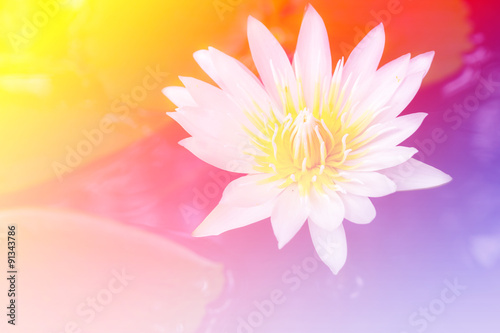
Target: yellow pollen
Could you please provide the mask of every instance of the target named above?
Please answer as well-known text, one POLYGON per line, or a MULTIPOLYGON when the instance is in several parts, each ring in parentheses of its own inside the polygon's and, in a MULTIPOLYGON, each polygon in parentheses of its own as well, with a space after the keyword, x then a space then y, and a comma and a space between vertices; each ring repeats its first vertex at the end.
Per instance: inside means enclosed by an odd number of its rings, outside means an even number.
POLYGON ((296 76, 298 96, 295 103, 281 75, 273 69, 273 75, 282 97, 282 107, 278 110, 272 110, 270 115, 263 116, 263 110, 246 111, 256 130, 246 130, 251 137, 250 141, 260 152, 252 155, 256 163, 254 169, 258 172, 269 174, 267 181, 280 181, 282 187, 297 184, 301 195, 307 196, 312 188, 321 191, 327 187, 336 191, 343 191, 341 184, 350 180, 343 177, 342 170, 353 170, 361 163, 357 160, 365 155, 369 149, 363 149, 365 144, 369 143, 378 135, 372 131, 366 131, 378 110, 356 110, 355 115, 353 109, 357 104, 352 101, 353 91, 345 91, 350 78, 343 85, 340 78, 344 61, 339 61, 332 79, 323 81, 330 86, 326 89, 317 84, 312 111, 306 107, 300 77, 296 76), (321 97, 320 90, 327 96, 321 97), (323 102, 319 103, 320 97, 323 102))

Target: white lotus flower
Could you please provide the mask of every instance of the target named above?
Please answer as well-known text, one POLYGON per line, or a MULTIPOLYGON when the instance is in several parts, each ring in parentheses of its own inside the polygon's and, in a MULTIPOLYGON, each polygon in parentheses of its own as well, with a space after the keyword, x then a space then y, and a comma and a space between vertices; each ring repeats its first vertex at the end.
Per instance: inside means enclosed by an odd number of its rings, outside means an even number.
POLYGON ((192 137, 178 142, 205 162, 225 170, 248 174, 228 184, 219 204, 194 232, 194 236, 217 235, 228 230, 245 226, 269 217, 280 248, 290 241, 307 220, 313 243, 321 258, 336 275, 345 262, 347 251, 345 234, 342 222, 344 218, 359 224, 367 224, 375 218, 375 210, 369 198, 384 196, 399 190, 409 190, 438 186, 451 180, 449 175, 411 158, 418 150, 398 145, 419 128, 426 114, 418 113, 398 117, 416 94, 433 58, 433 51, 411 58, 408 53, 376 70, 383 52, 385 36, 382 24, 374 28, 355 48, 346 62, 339 60, 333 73, 328 37, 324 23, 312 6, 308 6, 300 31, 292 65, 278 42, 262 23, 250 16, 248 22, 248 36, 251 52, 261 80, 235 59, 213 48, 196 52, 193 57, 220 88, 192 78, 180 77, 185 87, 166 87, 163 93, 178 106, 177 112, 169 113, 192 137))

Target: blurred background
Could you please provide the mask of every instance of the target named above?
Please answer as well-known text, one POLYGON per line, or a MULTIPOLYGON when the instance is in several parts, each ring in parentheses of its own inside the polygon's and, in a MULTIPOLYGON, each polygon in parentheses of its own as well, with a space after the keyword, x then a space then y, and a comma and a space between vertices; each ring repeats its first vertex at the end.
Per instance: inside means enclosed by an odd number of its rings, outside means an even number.
POLYGON ((147 0, 140 2, 81 0, 0 1, 0 268, 0 301, 6 314, 10 303, 7 258, 8 227, 16 225, 16 326, 8 324, 9 317, 2 314, 1 331, 62 333, 95 332, 289 332, 348 333, 479 332, 500 332, 500 130, 500 28, 496 15, 500 6, 492 0, 309 0, 147 0), (209 80, 191 57, 196 50, 213 46, 235 57, 254 70, 246 38, 246 20, 249 14, 264 22, 292 56, 306 3, 311 3, 323 18, 328 29, 334 61, 349 54, 358 41, 379 22, 385 23, 386 43, 382 64, 409 52, 414 55, 434 49, 437 55, 419 93, 404 113, 429 112, 423 126, 405 144, 419 148, 418 158, 450 174, 455 179, 448 185, 430 190, 399 193, 374 200, 378 217, 368 226, 346 225, 349 253, 346 265, 336 277, 316 258, 306 227, 283 249, 279 251, 268 220, 215 237, 196 239, 189 235, 219 201, 225 185, 239 175, 219 170, 197 159, 176 143, 189 135, 164 113, 175 108, 161 92, 162 87, 180 84, 179 75, 209 80))

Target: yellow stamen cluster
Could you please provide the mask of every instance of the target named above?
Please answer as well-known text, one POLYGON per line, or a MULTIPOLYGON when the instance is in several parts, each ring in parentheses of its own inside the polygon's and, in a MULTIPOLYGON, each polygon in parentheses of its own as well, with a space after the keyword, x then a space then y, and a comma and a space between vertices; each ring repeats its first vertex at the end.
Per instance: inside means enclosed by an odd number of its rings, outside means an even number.
POLYGON ((346 95, 346 87, 348 82, 341 87, 341 80, 343 61, 339 61, 331 82, 328 89, 322 89, 318 83, 315 92, 315 99, 314 106, 311 110, 306 107, 302 91, 300 78, 297 76, 298 97, 295 102, 288 89, 274 72, 276 82, 282 98, 283 111, 272 111, 270 116, 264 116, 263 112, 259 112, 262 117, 257 116, 255 112, 246 114, 257 130, 247 130, 254 145, 258 148, 259 154, 252 154, 256 162, 255 171, 270 174, 268 181, 274 181, 283 180, 282 187, 297 183, 301 195, 307 195, 313 186, 317 191, 322 192, 325 186, 335 190, 342 191, 340 184, 351 180, 344 178, 342 171, 355 168, 356 164, 345 162, 354 160, 366 154, 366 150, 359 149, 374 138, 366 138, 362 135, 373 119, 373 112, 363 112, 353 120, 353 113, 352 94, 346 95), (321 90, 326 90, 328 94, 321 94, 321 90))

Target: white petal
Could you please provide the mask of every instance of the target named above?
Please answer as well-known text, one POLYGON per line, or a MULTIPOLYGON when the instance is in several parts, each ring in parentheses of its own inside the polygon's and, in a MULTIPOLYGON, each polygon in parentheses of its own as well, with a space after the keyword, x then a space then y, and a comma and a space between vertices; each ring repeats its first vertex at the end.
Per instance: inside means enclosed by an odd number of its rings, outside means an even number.
MULTIPOLYGON (((290 90, 292 97, 297 98, 297 86, 293 70, 288 56, 279 43, 269 30, 260 22, 256 19, 250 16, 248 20, 248 39, 253 60, 259 73, 261 79, 266 89, 273 97, 277 103, 281 103, 282 97, 278 89, 277 84, 281 84, 281 78, 286 87, 290 90)), ((282 85, 281 89, 286 88, 282 85)))
POLYGON ((321 94, 323 81, 327 78, 329 80, 332 74, 332 67, 330 47, 326 27, 321 17, 311 5, 308 5, 300 30, 296 50, 294 57, 294 63, 298 68, 305 99, 308 107, 311 111, 314 105, 315 91, 321 89, 317 92, 321 94))
MULTIPOLYGON (((200 129, 187 118, 184 113, 180 112, 167 112, 166 114, 174 120, 180 125, 192 136, 195 134, 201 134, 202 130, 200 129)), ((204 131, 203 134, 205 134, 204 131)))
POLYGON ((214 166, 227 171, 238 173, 256 173, 253 168, 254 162, 252 157, 244 154, 242 149, 234 146, 221 144, 220 141, 207 137, 203 137, 199 138, 195 137, 190 137, 180 141, 179 144, 187 149, 200 159, 214 166))
POLYGON ((221 144, 228 143, 233 146, 237 147, 239 146, 243 147, 242 142, 248 141, 248 136, 234 120, 223 114, 214 113, 213 111, 198 107, 183 107, 177 109, 177 112, 169 112, 166 114, 175 120, 192 136, 201 138, 210 137, 221 142, 221 144))
POLYGON ((351 74, 351 86, 354 81, 358 79, 362 82, 364 80, 368 77, 372 76, 376 71, 383 53, 385 42, 385 36, 383 24, 379 24, 366 35, 363 39, 353 50, 349 56, 344 68, 343 77, 344 83, 351 74))
POLYGON ((418 152, 418 150, 412 147, 397 146, 395 147, 383 150, 375 150, 371 151, 364 156, 358 159, 350 161, 345 165, 355 165, 361 162, 361 165, 356 167, 356 171, 376 171, 389 168, 400 164, 405 162, 418 152))
POLYGON ((181 82, 183 83, 190 95, 196 103, 200 106, 222 112, 227 112, 236 108, 236 106, 228 97, 222 90, 210 84, 200 80, 194 78, 188 77, 180 77, 181 82))
POLYGON ((424 70, 416 73, 406 76, 403 82, 396 91, 392 97, 387 103, 388 108, 381 113, 376 119, 377 122, 387 121, 392 119, 398 116, 408 105, 413 99, 417 93, 420 87, 425 74, 424 70))
POLYGON ((209 77, 220 87, 222 88, 224 84, 220 77, 219 76, 211 58, 208 50, 199 50, 193 54, 194 59, 195 59, 198 64, 209 77))
POLYGON ((220 203, 214 209, 196 229, 192 235, 196 237, 201 237, 214 235, 218 235, 226 231, 246 226, 253 223, 260 221, 270 216, 274 202, 269 201, 261 205, 250 207, 237 207, 220 203))
POLYGON ((224 191, 221 203, 243 207, 259 205, 267 201, 273 200, 275 198, 284 190, 278 187, 278 182, 269 182, 261 183, 271 176, 267 174, 255 174, 241 177, 228 184, 224 191))
POLYGON ((344 204, 345 210, 345 218, 350 221, 354 223, 361 224, 368 224, 375 218, 376 214, 376 210, 371 201, 368 197, 349 194, 344 194, 340 193, 339 195, 342 200, 344 204))
POLYGON ((310 205, 309 221, 316 224, 321 228, 331 231, 337 228, 342 222, 344 218, 344 206, 342 201, 335 191, 328 191, 324 193, 318 193, 315 191, 311 191, 309 199, 310 205))
POLYGON ((338 184, 340 186, 350 194, 358 195, 360 196, 377 197, 384 196, 396 192, 396 185, 386 176, 376 172, 342 172, 344 178, 352 181, 348 182, 342 182, 338 184))
POLYGON ((221 88, 232 95, 237 103, 248 111, 253 110, 257 112, 261 112, 270 116, 273 102, 256 76, 241 63, 235 59, 213 48, 209 48, 210 56, 221 82, 221 88), (256 106, 259 110, 255 110, 256 106))
POLYGON ((293 185, 286 188, 279 196, 271 215, 271 221, 274 233, 278 241, 278 246, 280 249, 289 242, 300 229, 307 219, 308 213, 308 208, 304 197, 300 196, 299 192, 297 187, 293 185))
POLYGON ((163 94, 173 102, 177 107, 190 106, 196 106, 196 103, 189 93, 186 88, 182 87, 173 86, 169 86, 162 89, 163 94))
POLYGON ((391 100, 386 104, 390 107, 382 113, 377 119, 377 121, 382 121, 392 119, 398 116, 409 104, 415 96, 420 88, 423 79, 426 75, 431 65, 434 55, 434 51, 421 54, 411 59, 406 76, 403 82, 396 92, 391 100))
POLYGON ((202 107, 213 111, 212 114, 233 119, 237 122, 238 129, 242 129, 242 124, 248 128, 252 128, 252 124, 239 106, 233 102, 227 94, 222 90, 212 85, 197 79, 188 77, 179 77, 192 97, 197 104, 202 107))
POLYGON ((317 226, 316 224, 309 221, 309 227, 312 240, 315 248, 320 258, 330 269, 336 275, 344 265, 347 257, 347 248, 345 232, 343 226, 341 225, 336 229, 332 231, 328 231, 317 226))
POLYGON ((432 52, 427 52, 419 55, 411 59, 409 68, 408 69, 408 75, 414 74, 420 72, 424 72, 424 76, 426 75, 430 67, 434 57, 435 53, 434 51, 430 51, 432 52))
POLYGON ((410 61, 410 54, 406 54, 388 63, 376 71, 370 83, 371 84, 370 91, 366 91, 368 96, 363 97, 363 98, 357 109, 363 112, 367 109, 376 110, 386 105, 397 89, 403 81, 406 75, 410 61))
POLYGON ((426 113, 414 113, 398 117, 392 120, 378 126, 374 126, 372 131, 371 128, 367 130, 365 135, 368 137, 372 135, 377 135, 376 139, 366 145, 367 148, 380 149, 387 148, 391 148, 401 143, 414 133, 420 126, 427 115, 426 113), (383 131, 383 133, 378 136, 377 132, 383 131))
POLYGON ((412 190, 428 188, 439 186, 449 182, 453 179, 443 172, 431 166, 412 158, 408 161, 398 166, 380 171, 391 179, 396 183, 398 191, 412 190))

